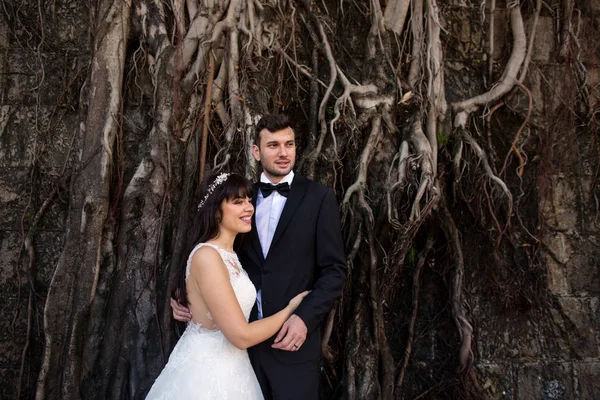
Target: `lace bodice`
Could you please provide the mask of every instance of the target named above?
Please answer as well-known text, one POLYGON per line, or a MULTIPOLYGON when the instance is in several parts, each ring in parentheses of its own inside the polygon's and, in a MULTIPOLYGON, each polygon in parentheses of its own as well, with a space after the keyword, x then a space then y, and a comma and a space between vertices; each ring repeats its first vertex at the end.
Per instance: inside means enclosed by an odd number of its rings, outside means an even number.
MULTIPOLYGON (((187 261, 185 278, 187 282, 190 273, 191 261, 193 256, 198 249, 205 246, 213 248, 218 252, 229 272, 230 281, 246 320, 248 320, 253 306, 256 300, 256 291, 246 272, 242 267, 236 253, 227 251, 212 243, 198 243, 190 253, 187 261)), ((190 324, 200 328, 199 324, 190 321, 190 324)), ((208 318, 213 319, 209 312, 208 318)))
POLYGON ((243 269, 242 268, 236 253, 227 251, 223 249, 218 246, 211 243, 200 243, 194 247, 189 256, 187 262, 186 269, 186 273, 185 277, 186 281, 190 274, 191 262, 193 256, 198 249, 205 246, 210 247, 216 250, 220 255, 224 262, 227 267, 231 277, 237 277, 243 269))

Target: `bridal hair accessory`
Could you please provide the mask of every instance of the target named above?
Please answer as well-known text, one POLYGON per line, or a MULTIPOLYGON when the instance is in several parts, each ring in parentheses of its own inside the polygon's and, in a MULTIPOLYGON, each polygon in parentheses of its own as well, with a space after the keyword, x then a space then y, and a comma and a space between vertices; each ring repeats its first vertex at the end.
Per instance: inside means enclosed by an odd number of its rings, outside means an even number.
POLYGON ((210 195, 211 195, 218 186, 225 182, 230 174, 228 173, 220 173, 216 178, 210 186, 208 187, 207 192, 203 199, 202 199, 198 205, 198 210, 200 210, 205 204, 210 195))

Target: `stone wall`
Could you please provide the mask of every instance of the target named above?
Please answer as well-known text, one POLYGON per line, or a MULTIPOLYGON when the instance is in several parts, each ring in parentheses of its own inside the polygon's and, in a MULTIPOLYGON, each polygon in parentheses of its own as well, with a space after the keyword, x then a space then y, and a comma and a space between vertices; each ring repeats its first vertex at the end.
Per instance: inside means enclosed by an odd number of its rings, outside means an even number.
POLYGON ((24 366, 22 398, 32 398, 43 351, 43 311, 47 289, 63 246, 67 203, 65 196, 70 160, 77 155, 71 153, 77 131, 79 116, 79 90, 87 74, 90 54, 89 17, 86 2, 72 1, 45 2, 43 21, 37 16, 37 2, 20 1, 19 7, 7 5, 0 15, 0 289, 2 300, 0 304, 0 398, 16 398, 21 359, 29 324, 30 345, 24 366), (23 247, 24 237, 32 233, 36 270, 35 289, 30 291, 29 251, 23 247), (47 198, 52 199, 33 232, 31 226, 47 198), (42 22, 45 28, 43 38, 39 27, 42 22), (31 311, 29 319, 28 306, 31 300, 31 311))
MULTIPOLYGON (((600 399, 600 353, 599 349, 600 293, 600 235, 598 175, 598 136, 574 119, 579 98, 572 82, 581 79, 580 71, 589 90, 588 108, 598 110, 600 106, 600 75, 599 54, 600 0, 590 0, 581 9, 581 65, 561 58, 556 10, 545 6, 540 20, 532 63, 525 84, 532 91, 534 105, 531 134, 547 145, 546 151, 530 161, 528 168, 539 168, 539 179, 533 183, 538 193, 542 236, 522 241, 525 247, 538 239, 544 244, 540 253, 548 269, 538 277, 549 291, 540 306, 518 309, 498 307, 495 291, 478 292, 474 289, 469 298, 470 314, 475 327, 475 354, 481 383, 491 398, 536 399, 600 399)), ((90 52, 89 11, 84 2, 54 1, 45 12, 43 41, 40 32, 36 4, 25 1, 21 9, 8 16, 0 12, 0 257, 0 317, 0 397, 15 398, 22 354, 29 325, 31 338, 25 365, 23 398, 32 398, 43 346, 43 310, 46 291, 63 245, 67 202, 61 195, 65 189, 64 168, 76 154, 71 153, 79 118, 79 89, 87 74, 90 52), (36 215, 50 196, 53 200, 36 227, 33 244, 37 269, 35 291, 29 291, 29 253, 22 246, 36 215), (31 319, 27 324, 31 292, 31 319)), ((460 28, 455 53, 448 49, 447 63, 454 71, 448 73, 449 96, 456 71, 475 75, 480 59, 471 55, 482 50, 481 22, 476 19, 465 18, 460 28)), ((501 64, 506 61, 510 38, 506 7, 497 2, 495 59, 501 64)), ((464 237, 469 282, 480 282, 485 278, 475 273, 483 267, 469 256, 470 240, 464 237)), ((526 97, 518 94, 511 105, 518 111, 527 106, 526 97)), ((478 2, 472 3, 465 14, 478 16, 478 2)), ((430 353, 417 348, 414 353, 430 353)), ((482 86, 471 86, 476 93, 482 86)))
MULTIPOLYGON (((600 1, 576 2, 582 13, 574 17, 574 29, 579 31, 580 54, 573 53, 569 58, 561 57, 561 34, 556 14, 562 11, 558 5, 552 14, 547 7, 543 8, 536 37, 532 62, 525 84, 531 91, 533 98, 533 110, 528 141, 539 143, 540 154, 530 154, 526 168, 536 169, 538 177, 524 189, 537 191, 540 204, 532 205, 540 214, 539 237, 523 237, 522 247, 541 241, 540 255, 547 269, 538 276, 547 291, 542 301, 536 306, 506 310, 493 304, 495 292, 480 293, 471 305, 476 327, 476 344, 479 371, 483 373, 482 383, 492 398, 539 399, 600 399, 600 267, 600 193, 598 189, 599 135, 581 116, 586 115, 585 101, 591 113, 600 111, 600 1), (588 84, 589 96, 583 99, 576 87, 588 84)), ((527 105, 527 97, 521 94, 510 105, 523 116, 527 105)), ((496 22, 502 26, 507 10, 499 9, 496 22)), ((525 22, 527 31, 531 27, 532 17, 525 22)))

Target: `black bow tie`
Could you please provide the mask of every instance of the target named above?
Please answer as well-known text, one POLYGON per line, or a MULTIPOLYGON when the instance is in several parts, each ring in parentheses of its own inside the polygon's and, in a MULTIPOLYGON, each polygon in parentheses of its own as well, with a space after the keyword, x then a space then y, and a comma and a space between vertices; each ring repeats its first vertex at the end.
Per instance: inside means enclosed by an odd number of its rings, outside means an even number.
POLYGON ((278 192, 281 196, 287 197, 290 191, 290 188, 288 183, 287 182, 274 185, 267 183, 261 182, 260 185, 260 189, 262 193, 264 198, 265 198, 271 195, 271 194, 274 190, 278 192))

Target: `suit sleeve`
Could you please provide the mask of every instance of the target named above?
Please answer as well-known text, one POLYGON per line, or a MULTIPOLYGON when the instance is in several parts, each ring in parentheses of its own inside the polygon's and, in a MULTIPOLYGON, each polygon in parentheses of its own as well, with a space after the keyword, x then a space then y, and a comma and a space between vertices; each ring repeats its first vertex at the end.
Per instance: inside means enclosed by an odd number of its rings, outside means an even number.
POLYGON ((309 333, 315 332, 320 323, 330 310, 337 298, 341 295, 347 271, 346 261, 341 233, 341 227, 339 209, 333 191, 329 188, 321 203, 317 220, 316 235, 315 239, 317 278, 312 291, 302 302, 295 312, 303 321, 306 325, 309 333))

